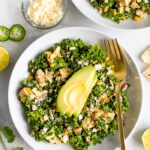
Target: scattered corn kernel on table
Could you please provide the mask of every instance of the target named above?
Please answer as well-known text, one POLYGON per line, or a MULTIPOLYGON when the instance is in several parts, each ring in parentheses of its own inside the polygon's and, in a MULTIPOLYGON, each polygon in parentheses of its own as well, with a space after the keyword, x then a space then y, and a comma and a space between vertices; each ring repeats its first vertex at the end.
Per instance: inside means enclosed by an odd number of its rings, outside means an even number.
MULTIPOLYGON (((15 129, 11 119, 8 107, 8 102, 7 92, 9 79, 13 68, 18 58, 29 44, 30 44, 39 37, 46 33, 59 28, 73 26, 79 26, 88 27, 99 30, 106 34, 113 36, 118 37, 121 45, 128 51, 131 56, 135 61, 141 72, 143 72, 146 67, 141 60, 140 57, 143 52, 150 44, 150 28, 148 29, 136 31, 122 31, 110 30, 106 28, 105 29, 92 22, 82 15, 73 5, 69 0, 69 7, 68 12, 63 21, 63 22, 56 27, 51 29, 45 30, 41 30, 31 27, 24 19, 21 9, 21 1, 15 0, 0 0, 0 15, 0 25, 10 26, 16 23, 22 24, 26 28, 27 34, 26 38, 22 42, 18 43, 10 41, 0 43, 0 45, 6 47, 9 51, 11 59, 9 67, 4 71, 0 73, 0 126, 9 126, 14 129, 16 135, 16 141, 12 144, 8 144, 8 149, 12 149, 18 146, 22 146, 26 150, 32 150, 32 148, 26 144, 15 129)), ((127 150, 134 150, 132 149, 140 150, 144 150, 141 138, 145 129, 150 128, 150 118, 149 120, 150 112, 149 108, 150 106, 150 82, 142 74, 144 89, 144 94, 142 110, 139 121, 134 132, 126 142, 127 150)), ((1 144, 0 149, 2 149, 1 144)))

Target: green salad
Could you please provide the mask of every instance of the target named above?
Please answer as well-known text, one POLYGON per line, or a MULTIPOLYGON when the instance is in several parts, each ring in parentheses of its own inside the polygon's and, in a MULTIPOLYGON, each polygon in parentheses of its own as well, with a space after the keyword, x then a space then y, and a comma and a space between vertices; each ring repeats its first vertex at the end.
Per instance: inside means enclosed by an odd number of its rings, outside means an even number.
POLYGON ((147 17, 150 13, 150 1, 148 0, 90 0, 91 4, 96 8, 101 15, 114 21, 118 23, 122 20, 125 20, 130 18, 138 22, 140 22, 142 19, 147 17))
MULTIPOLYGON (((117 117, 117 108, 114 91, 114 86, 116 82, 116 78, 113 74, 113 65, 109 58, 107 57, 105 49, 104 49, 98 45, 90 45, 79 39, 65 39, 54 45, 48 50, 42 53, 33 60, 30 61, 28 67, 30 75, 23 81, 18 93, 20 101, 24 107, 24 110, 29 124, 31 128, 31 135, 38 141, 44 141, 53 144, 65 143, 66 144, 71 144, 75 150, 87 150, 90 145, 94 145, 102 142, 106 138, 108 134, 115 134, 118 128, 117 117), (92 79, 93 80, 89 95, 86 95, 88 99, 84 102, 83 109, 80 105, 80 102, 75 98, 76 106, 82 108, 79 114, 75 115, 66 113, 68 105, 64 100, 64 104, 58 103, 58 94, 59 96, 63 88, 64 89, 71 92, 72 86, 70 83, 77 83, 74 81, 79 81, 81 76, 85 75, 88 79, 87 71, 89 71, 89 77, 93 70, 97 77, 92 79), (66 108, 61 111, 57 108, 65 107, 66 108), (68 84, 68 87, 64 86, 68 84)), ((129 105, 127 94, 128 83, 126 81, 122 81, 121 86, 121 103, 124 115, 128 109, 129 105)), ((77 93, 81 91, 76 86, 77 93)), ((64 95, 61 99, 66 99, 64 95)), ((78 96, 84 97, 82 94, 78 96)), ((84 78, 80 81, 83 82, 84 78)))

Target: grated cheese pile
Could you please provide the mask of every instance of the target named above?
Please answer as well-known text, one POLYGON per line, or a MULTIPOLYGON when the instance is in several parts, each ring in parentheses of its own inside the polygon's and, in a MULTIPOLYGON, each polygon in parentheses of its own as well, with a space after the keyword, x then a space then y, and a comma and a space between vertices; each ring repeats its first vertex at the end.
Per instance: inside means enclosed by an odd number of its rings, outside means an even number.
POLYGON ((56 24, 62 19, 63 15, 62 0, 30 0, 30 2, 27 12, 27 14, 29 17, 35 24, 48 27, 51 26, 55 25, 56 24))

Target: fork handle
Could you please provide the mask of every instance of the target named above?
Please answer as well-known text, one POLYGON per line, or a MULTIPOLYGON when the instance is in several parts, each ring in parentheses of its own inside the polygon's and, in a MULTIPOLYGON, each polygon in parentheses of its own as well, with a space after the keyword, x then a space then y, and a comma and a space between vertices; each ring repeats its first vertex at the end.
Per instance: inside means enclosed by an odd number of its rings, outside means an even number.
POLYGON ((123 123, 122 114, 122 110, 120 100, 120 82, 117 82, 115 87, 115 91, 117 104, 118 109, 117 110, 118 123, 119 135, 120 141, 119 139, 120 143, 121 150, 125 150, 125 141, 124 136, 123 123))

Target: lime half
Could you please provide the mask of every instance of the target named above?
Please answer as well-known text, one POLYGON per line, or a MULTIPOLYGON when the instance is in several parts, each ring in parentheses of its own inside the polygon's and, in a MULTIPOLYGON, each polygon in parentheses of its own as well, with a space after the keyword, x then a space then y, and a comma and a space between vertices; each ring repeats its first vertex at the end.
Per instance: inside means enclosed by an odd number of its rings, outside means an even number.
POLYGON ((9 54, 7 50, 8 49, 4 49, 6 48, 0 46, 0 71, 2 71, 8 66, 9 62, 9 54))
POLYGON ((144 147, 146 150, 150 150, 150 129, 147 129, 143 134, 142 139, 144 147))

